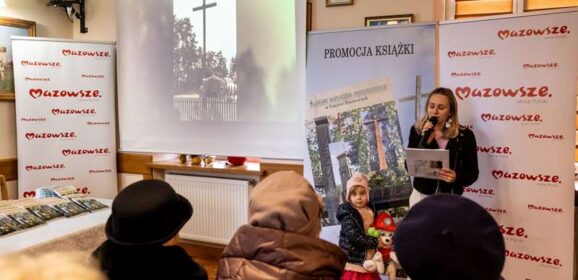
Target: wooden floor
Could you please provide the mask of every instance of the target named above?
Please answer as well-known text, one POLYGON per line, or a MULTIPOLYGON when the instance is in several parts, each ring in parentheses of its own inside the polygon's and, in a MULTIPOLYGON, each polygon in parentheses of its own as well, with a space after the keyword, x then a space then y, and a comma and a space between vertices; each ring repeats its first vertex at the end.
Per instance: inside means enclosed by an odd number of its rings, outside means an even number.
POLYGON ((205 243, 199 242, 178 242, 178 244, 186 250, 188 255, 196 262, 200 265, 204 267, 208 274, 208 279, 212 280, 216 279, 218 265, 218 261, 223 250, 225 246, 205 243))
POLYGON ((207 272, 208 276, 208 279, 212 280, 216 279, 218 263, 218 260, 199 258, 194 258, 193 256, 193 260, 197 263, 203 267, 204 267, 207 272))

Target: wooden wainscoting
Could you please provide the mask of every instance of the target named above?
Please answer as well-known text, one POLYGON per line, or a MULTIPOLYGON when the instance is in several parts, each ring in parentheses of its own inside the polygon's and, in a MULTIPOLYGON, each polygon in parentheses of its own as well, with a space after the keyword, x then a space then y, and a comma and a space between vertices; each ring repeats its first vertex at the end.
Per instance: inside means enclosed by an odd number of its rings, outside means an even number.
POLYGON ((0 159, 0 174, 4 175, 7 181, 17 180, 18 175, 17 172, 17 159, 15 158, 9 158, 5 159, 0 159))
POLYGON ((152 179, 152 169, 146 165, 153 162, 153 155, 147 154, 140 154, 121 152, 117 152, 117 169, 118 173, 141 174, 143 175, 143 179, 152 179))

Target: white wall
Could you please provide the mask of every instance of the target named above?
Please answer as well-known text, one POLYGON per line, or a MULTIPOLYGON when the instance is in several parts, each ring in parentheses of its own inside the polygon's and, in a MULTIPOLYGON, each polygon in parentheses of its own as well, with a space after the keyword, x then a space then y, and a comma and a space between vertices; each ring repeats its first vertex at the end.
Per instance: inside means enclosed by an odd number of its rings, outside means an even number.
MULTIPOLYGON (((116 25, 117 21, 116 8, 116 0, 86 0, 85 5, 86 26, 88 29, 88 33, 80 33, 80 20, 75 20, 73 25, 73 39, 76 40, 110 41, 116 41, 116 25)), ((134 27, 138 29, 138 26, 134 27)))
POLYGON ((326 7, 326 0, 309 0, 312 4, 312 27, 313 31, 331 29, 341 29, 359 27, 363 27, 365 18, 366 17, 405 14, 414 14, 414 22, 423 22, 434 21, 435 17, 434 12, 434 5, 439 5, 437 0, 434 1, 430 0, 354 0, 354 5, 342 6, 326 7))

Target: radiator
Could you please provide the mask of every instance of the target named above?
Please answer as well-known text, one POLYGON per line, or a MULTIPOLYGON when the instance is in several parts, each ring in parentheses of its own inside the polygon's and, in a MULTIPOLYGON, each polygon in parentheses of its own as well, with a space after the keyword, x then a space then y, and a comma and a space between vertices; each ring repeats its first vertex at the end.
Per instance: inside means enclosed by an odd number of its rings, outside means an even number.
POLYGON ((190 175, 170 174, 166 174, 165 179, 175 190, 175 191, 189 200, 194 209, 192 218, 186 223, 179 233, 179 238, 208 242, 218 244, 228 244, 233 235, 240 226, 248 222, 248 208, 250 188, 249 181, 245 180, 205 177, 190 175))

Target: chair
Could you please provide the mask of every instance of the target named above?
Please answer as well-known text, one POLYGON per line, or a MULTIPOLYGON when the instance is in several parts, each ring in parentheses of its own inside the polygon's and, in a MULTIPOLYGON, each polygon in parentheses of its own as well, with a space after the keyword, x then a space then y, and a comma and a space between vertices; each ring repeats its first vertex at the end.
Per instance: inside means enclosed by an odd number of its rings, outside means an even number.
POLYGON ((4 175, 0 175, 0 200, 7 200, 8 198, 8 194, 7 189, 6 180, 4 175))

